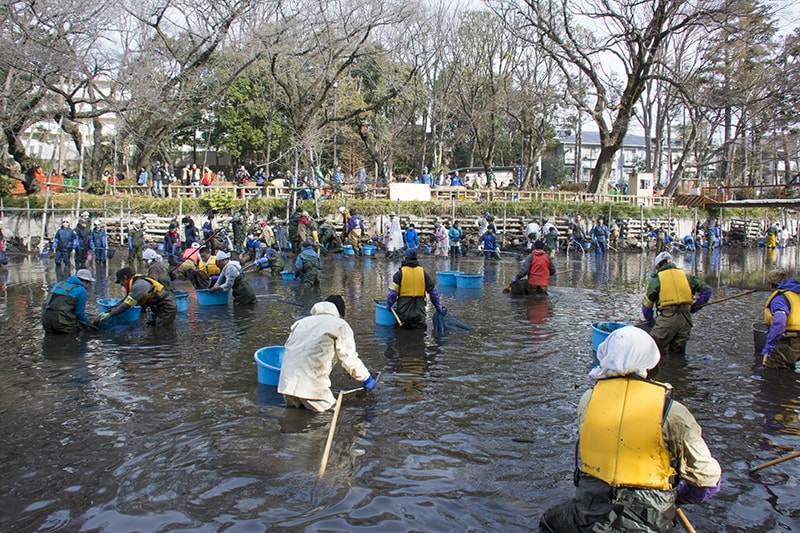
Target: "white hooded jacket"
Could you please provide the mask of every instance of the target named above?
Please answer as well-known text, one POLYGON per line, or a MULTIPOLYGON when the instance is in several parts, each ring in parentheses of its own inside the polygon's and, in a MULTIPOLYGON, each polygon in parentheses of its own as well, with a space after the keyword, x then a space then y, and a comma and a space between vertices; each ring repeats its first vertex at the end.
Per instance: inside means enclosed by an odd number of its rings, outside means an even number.
POLYGON ((353 379, 359 382, 365 381, 370 375, 368 369, 359 358, 356 348, 353 331, 347 322, 340 317, 335 304, 328 302, 319 302, 312 307, 310 316, 297 321, 292 325, 290 335, 285 345, 285 354, 282 362, 278 388, 278 393, 308 400, 325 400, 333 403, 335 400, 330 390, 331 382, 329 376, 337 360, 353 379))

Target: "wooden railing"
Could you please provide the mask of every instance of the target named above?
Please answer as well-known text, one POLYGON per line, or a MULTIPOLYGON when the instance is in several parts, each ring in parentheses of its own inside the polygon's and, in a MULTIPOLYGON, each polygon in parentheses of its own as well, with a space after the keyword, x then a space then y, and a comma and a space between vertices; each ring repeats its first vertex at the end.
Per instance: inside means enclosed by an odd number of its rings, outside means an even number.
MULTIPOLYGON (((618 203, 640 205, 647 207, 665 207, 671 204, 671 199, 662 197, 644 197, 616 194, 596 194, 555 190, 473 189, 462 187, 439 186, 431 189, 431 200, 445 202, 530 202, 551 201, 589 203, 618 203)), ((165 198, 180 198, 203 197, 207 192, 221 189, 230 191, 237 197, 242 198, 247 197, 288 198, 293 191, 301 194, 310 190, 301 188, 265 186, 261 187, 253 185, 239 186, 232 183, 216 183, 210 186, 187 186, 171 184, 163 187, 165 198)), ((332 197, 385 199, 389 198, 389 188, 369 185, 364 193, 359 193, 346 187, 336 193, 330 186, 319 190, 319 194, 324 198, 332 197)), ((147 186, 114 184, 109 186, 109 194, 127 196, 152 196, 152 189, 147 186)))

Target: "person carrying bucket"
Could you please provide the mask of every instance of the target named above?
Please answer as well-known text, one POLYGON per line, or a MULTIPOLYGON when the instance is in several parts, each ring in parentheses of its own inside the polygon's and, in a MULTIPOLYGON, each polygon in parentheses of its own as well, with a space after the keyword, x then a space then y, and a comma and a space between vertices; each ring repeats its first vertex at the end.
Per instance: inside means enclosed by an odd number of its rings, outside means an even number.
POLYGON ((237 261, 230 260, 231 254, 228 252, 219 251, 216 255, 216 265, 220 270, 219 277, 209 289, 211 293, 219 290, 232 290, 232 294, 234 306, 251 305, 256 303, 257 299, 253 285, 242 271, 241 264, 237 261))
POLYGON ((285 350, 282 362, 277 392, 283 395, 287 407, 302 408, 321 413, 334 408, 336 401, 330 389, 331 385, 330 374, 335 363, 339 362, 347 373, 355 380, 362 383, 367 392, 375 388, 376 382, 358 355, 352 329, 344 319, 346 309, 344 299, 339 295, 330 295, 325 301, 317 303, 311 308, 311 316, 300 319, 291 326, 291 332, 285 344, 285 350))
POLYGON ((153 279, 136 273, 129 267, 119 269, 116 273, 116 283, 122 285, 126 292, 126 297, 116 305, 108 310, 99 314, 94 324, 101 323, 128 310, 137 305, 150 310, 152 314, 147 323, 159 328, 172 324, 175 320, 177 312, 177 307, 174 294, 157 281, 153 279))
POLYGON ((720 491, 721 469, 702 437, 700 425, 684 405, 671 399, 671 385, 648 380, 647 375, 660 361, 659 349, 653 339, 640 328, 628 326, 614 330, 598 348, 598 365, 588 373, 596 382, 593 388, 583 394, 578 405, 579 434, 574 477, 575 497, 546 511, 540 519, 539 530, 545 533, 572 531, 639 531, 662 532, 672 531, 674 516, 681 513, 677 505, 703 503, 720 491))
POLYGON ((391 309, 397 303, 398 326, 410 329, 426 329, 426 292, 429 296, 438 314, 446 315, 446 308, 442 305, 439 293, 431 277, 418 263, 417 248, 410 248, 405 251, 405 257, 400 268, 394 275, 390 284, 386 302, 387 308, 391 309))
POLYGON ((80 324, 91 324, 85 313, 85 306, 88 296, 87 290, 95 280, 88 269, 79 269, 74 276, 70 276, 64 281, 57 283, 49 293, 43 305, 41 313, 41 323, 46 334, 59 333, 68 333, 78 331, 80 324))
POLYGON ((646 321, 655 323, 651 330, 650 334, 656 342, 662 355, 670 351, 677 354, 683 354, 693 325, 691 315, 707 303, 713 290, 701 279, 680 269, 673 263, 671 254, 665 251, 657 255, 654 261, 655 273, 652 277, 642 302, 641 310, 646 321), (653 309, 657 306, 657 314, 653 309))
POLYGON ((766 336, 766 340, 762 353, 762 365, 770 368, 794 370, 796 364, 800 357, 800 300, 800 284, 797 280, 788 277, 787 273, 782 267, 768 273, 767 279, 773 290, 765 305, 765 322, 769 327, 766 336))

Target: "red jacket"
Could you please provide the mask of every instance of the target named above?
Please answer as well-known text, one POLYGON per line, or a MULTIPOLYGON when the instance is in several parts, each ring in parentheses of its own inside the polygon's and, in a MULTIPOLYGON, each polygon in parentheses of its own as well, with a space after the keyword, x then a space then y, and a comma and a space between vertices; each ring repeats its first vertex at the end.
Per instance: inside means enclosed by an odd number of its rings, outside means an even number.
POLYGON ((550 275, 555 274, 555 269, 547 253, 542 250, 533 250, 527 281, 529 285, 544 286, 548 286, 550 275))

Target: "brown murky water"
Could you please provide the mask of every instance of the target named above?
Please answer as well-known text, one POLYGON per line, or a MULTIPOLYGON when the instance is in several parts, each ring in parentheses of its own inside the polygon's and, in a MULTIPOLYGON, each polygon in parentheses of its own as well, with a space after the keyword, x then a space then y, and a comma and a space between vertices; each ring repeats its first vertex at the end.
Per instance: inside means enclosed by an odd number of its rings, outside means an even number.
MULTIPOLYGON (((45 338, 38 323, 40 306, 56 278, 55 268, 36 257, 14 259, 0 274, 3 285, 0 313, 0 385, 2 433, 0 437, 0 531, 206 532, 217 531, 535 531, 542 510, 570 496, 576 431, 575 408, 581 393, 592 384, 586 373, 592 360, 589 323, 598 319, 636 322, 653 255, 623 254, 606 257, 557 258, 557 269, 574 271, 555 279, 548 300, 513 298, 500 292, 519 267, 510 256, 497 263, 470 256, 451 263, 428 256, 422 262, 431 271, 456 269, 485 275, 481 290, 440 288, 450 314, 476 329, 438 335, 401 332, 375 324, 374 299, 384 299, 389 279, 398 265, 379 258, 324 257, 325 278, 320 292, 303 293, 294 283, 262 276, 254 282, 262 297, 254 309, 199 307, 187 282, 177 288, 190 291, 189 312, 180 314, 175 329, 154 332, 142 323, 69 337, 45 338), (344 293, 362 359, 382 380, 372 395, 345 398, 325 478, 316 480, 331 417, 283 408, 274 388, 257 384, 254 350, 283 342, 293 321, 305 315, 312 304, 332 292, 344 293)), ((686 357, 662 361, 659 379, 674 384, 676 398, 688 405, 703 426, 705 437, 724 470, 722 493, 707 505, 684 508, 698 531, 798 531, 800 461, 790 461, 748 476, 750 467, 798 447, 800 386, 795 373, 766 372, 754 363, 751 323, 761 318, 765 291, 720 303, 698 314, 686 357)), ((767 256, 758 248, 683 257, 678 262, 713 284, 716 299, 758 286, 774 263, 794 268, 797 252, 792 248, 767 256)), ((121 296, 106 274, 100 273, 89 299, 92 313, 98 298, 121 296)), ((334 375, 334 388, 357 386, 340 371, 334 375)))

